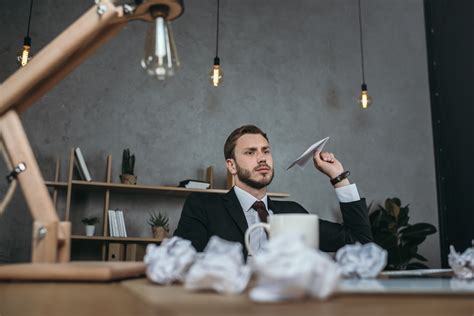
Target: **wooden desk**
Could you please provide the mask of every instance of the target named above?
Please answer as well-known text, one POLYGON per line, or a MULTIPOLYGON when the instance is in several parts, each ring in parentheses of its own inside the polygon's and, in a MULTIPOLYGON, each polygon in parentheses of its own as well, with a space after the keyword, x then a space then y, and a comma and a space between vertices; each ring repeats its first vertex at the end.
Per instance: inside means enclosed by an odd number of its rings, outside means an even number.
POLYGON ((474 299, 472 295, 461 296, 417 295, 336 295, 326 301, 310 300, 272 304, 259 304, 251 302, 247 295, 225 296, 209 292, 191 292, 178 285, 172 286, 159 286, 151 284, 145 279, 135 279, 121 282, 103 283, 18 283, 0 283, 0 316, 19 315, 160 315, 166 316, 177 315, 269 315, 273 316, 286 315, 309 315, 314 316, 337 315, 359 315, 363 316, 376 315, 390 316, 413 315, 439 315, 474 316, 474 299))

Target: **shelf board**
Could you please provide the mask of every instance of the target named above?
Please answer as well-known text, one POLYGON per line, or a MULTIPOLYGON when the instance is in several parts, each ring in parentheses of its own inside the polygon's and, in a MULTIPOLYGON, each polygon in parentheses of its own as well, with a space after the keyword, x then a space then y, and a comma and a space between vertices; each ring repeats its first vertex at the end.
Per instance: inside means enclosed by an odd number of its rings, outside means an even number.
MULTIPOLYGON (((155 192, 161 192, 164 194, 168 194, 187 195, 192 192, 211 193, 220 194, 224 194, 228 192, 228 190, 220 189, 192 189, 180 187, 167 186, 145 185, 132 185, 117 183, 112 183, 92 181, 90 182, 77 180, 73 180, 72 184, 76 186, 87 187, 94 187, 100 189, 123 190, 143 191, 144 192, 148 191, 155 192)), ((290 197, 288 193, 269 192, 268 196, 276 198, 285 198, 290 197)))
POLYGON ((67 186, 67 183, 65 182, 46 181, 44 181, 45 185, 49 187, 64 188, 68 187, 67 186))
POLYGON ((109 241, 114 242, 112 241, 123 242, 142 242, 157 243, 161 243, 161 241, 153 238, 130 237, 119 237, 97 236, 92 236, 76 235, 72 235, 71 238, 73 240, 80 240, 101 241, 109 241))

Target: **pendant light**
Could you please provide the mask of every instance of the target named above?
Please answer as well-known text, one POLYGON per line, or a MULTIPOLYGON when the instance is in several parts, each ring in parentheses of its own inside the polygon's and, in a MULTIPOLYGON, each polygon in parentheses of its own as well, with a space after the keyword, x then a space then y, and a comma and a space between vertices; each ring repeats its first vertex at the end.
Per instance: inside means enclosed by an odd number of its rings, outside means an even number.
POLYGON ((209 78, 211 83, 214 87, 218 87, 222 82, 223 80, 223 72, 220 66, 220 60, 218 56, 218 50, 219 28, 219 16, 220 0, 217 0, 216 31, 216 55, 214 59, 214 63, 212 68, 209 74, 209 78))
POLYGON ((170 8, 165 4, 159 4, 151 7, 150 12, 153 18, 153 21, 150 25, 147 31, 145 43, 145 55, 141 62, 141 66, 146 70, 147 74, 160 80, 163 80, 174 75, 176 68, 180 66, 180 63, 173 34, 169 20, 168 21, 170 8))
POLYGON ((17 60, 18 64, 22 67, 26 66, 29 61, 31 60, 32 56, 30 52, 31 46, 31 39, 29 35, 32 12, 33 0, 31 0, 30 3, 30 8, 29 13, 28 24, 27 33, 24 39, 23 48, 17 55, 17 60))
POLYGON ((359 21, 360 41, 361 57, 362 79, 361 92, 359 96, 358 101, 359 107, 360 105, 362 109, 366 109, 370 106, 372 102, 372 98, 368 95, 367 85, 365 81, 365 72, 364 59, 363 40, 362 23, 361 12, 361 0, 358 0, 359 21))

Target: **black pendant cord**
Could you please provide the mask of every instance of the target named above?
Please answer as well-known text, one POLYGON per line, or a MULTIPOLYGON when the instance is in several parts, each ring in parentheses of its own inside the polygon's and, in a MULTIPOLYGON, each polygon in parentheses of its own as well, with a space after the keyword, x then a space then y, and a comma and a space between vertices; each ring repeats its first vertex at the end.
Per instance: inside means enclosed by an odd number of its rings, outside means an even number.
POLYGON ((217 0, 217 4, 216 25, 216 56, 215 58, 219 59, 218 55, 218 51, 219 33, 219 12, 220 0, 217 0))
POLYGON ((365 73, 364 58, 363 43, 362 24, 361 19, 362 21, 361 14, 361 0, 358 0, 359 19, 359 20, 360 41, 361 59, 362 73, 363 85, 365 85, 365 73))
POLYGON ((27 34, 26 37, 29 38, 30 28, 32 14, 33 0, 31 0, 30 3, 29 17, 28 22, 27 34))

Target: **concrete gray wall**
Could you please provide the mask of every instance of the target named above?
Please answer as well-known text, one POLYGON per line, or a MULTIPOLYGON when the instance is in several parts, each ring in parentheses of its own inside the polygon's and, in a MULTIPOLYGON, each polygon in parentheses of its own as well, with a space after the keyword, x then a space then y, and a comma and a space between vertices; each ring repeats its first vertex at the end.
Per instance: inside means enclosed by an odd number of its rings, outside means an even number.
MULTIPOLYGON (((224 187, 225 171, 222 146, 228 134, 238 126, 251 123, 259 126, 268 133, 273 148, 276 176, 270 190, 289 192, 292 199, 326 219, 337 221, 341 219, 335 195, 327 179, 312 168, 285 170, 287 165, 312 143, 326 136, 331 137, 326 149, 336 153, 369 203, 382 203, 385 198, 396 196, 410 206, 411 223, 423 221, 438 225, 423 8, 423 0, 384 1, 362 0, 366 65, 366 81, 374 100, 372 109, 363 112, 356 104, 361 78, 357 0, 261 1, 221 1, 221 22, 220 57, 225 76, 223 85, 215 90, 206 80, 214 57, 215 1, 186 1, 185 14, 173 24, 182 65, 175 77, 165 81, 157 81, 147 76, 139 66, 146 27, 144 22, 133 22, 21 116, 31 143, 46 179, 52 179, 55 155, 60 155, 63 165, 63 181, 69 150, 76 145, 82 148, 94 179, 103 180, 106 154, 113 155, 114 182, 119 180, 121 149, 129 147, 137 155, 136 172, 141 184, 176 185, 181 179, 202 177, 206 166, 214 165, 217 187, 224 187)), ((34 54, 83 13, 93 2, 49 0, 35 3, 31 33, 34 54)), ((146 221, 149 211, 160 210, 170 214, 172 230, 176 227, 184 199, 152 194, 113 194, 110 207, 124 207, 131 236, 150 236, 146 221)), ((0 82, 16 71, 15 54, 21 45, 26 27, 29 1, 2 0, 0 12, 0 82)), ((0 261, 28 261, 30 221, 20 194, 0 220, 0 261)), ((82 233, 81 216, 100 214, 102 207, 101 194, 82 192, 73 196, 73 233, 82 233)), ((439 243, 437 234, 425 240, 420 251, 433 267, 439 266, 439 243)), ((58 207, 61 216, 63 200, 58 207)))

